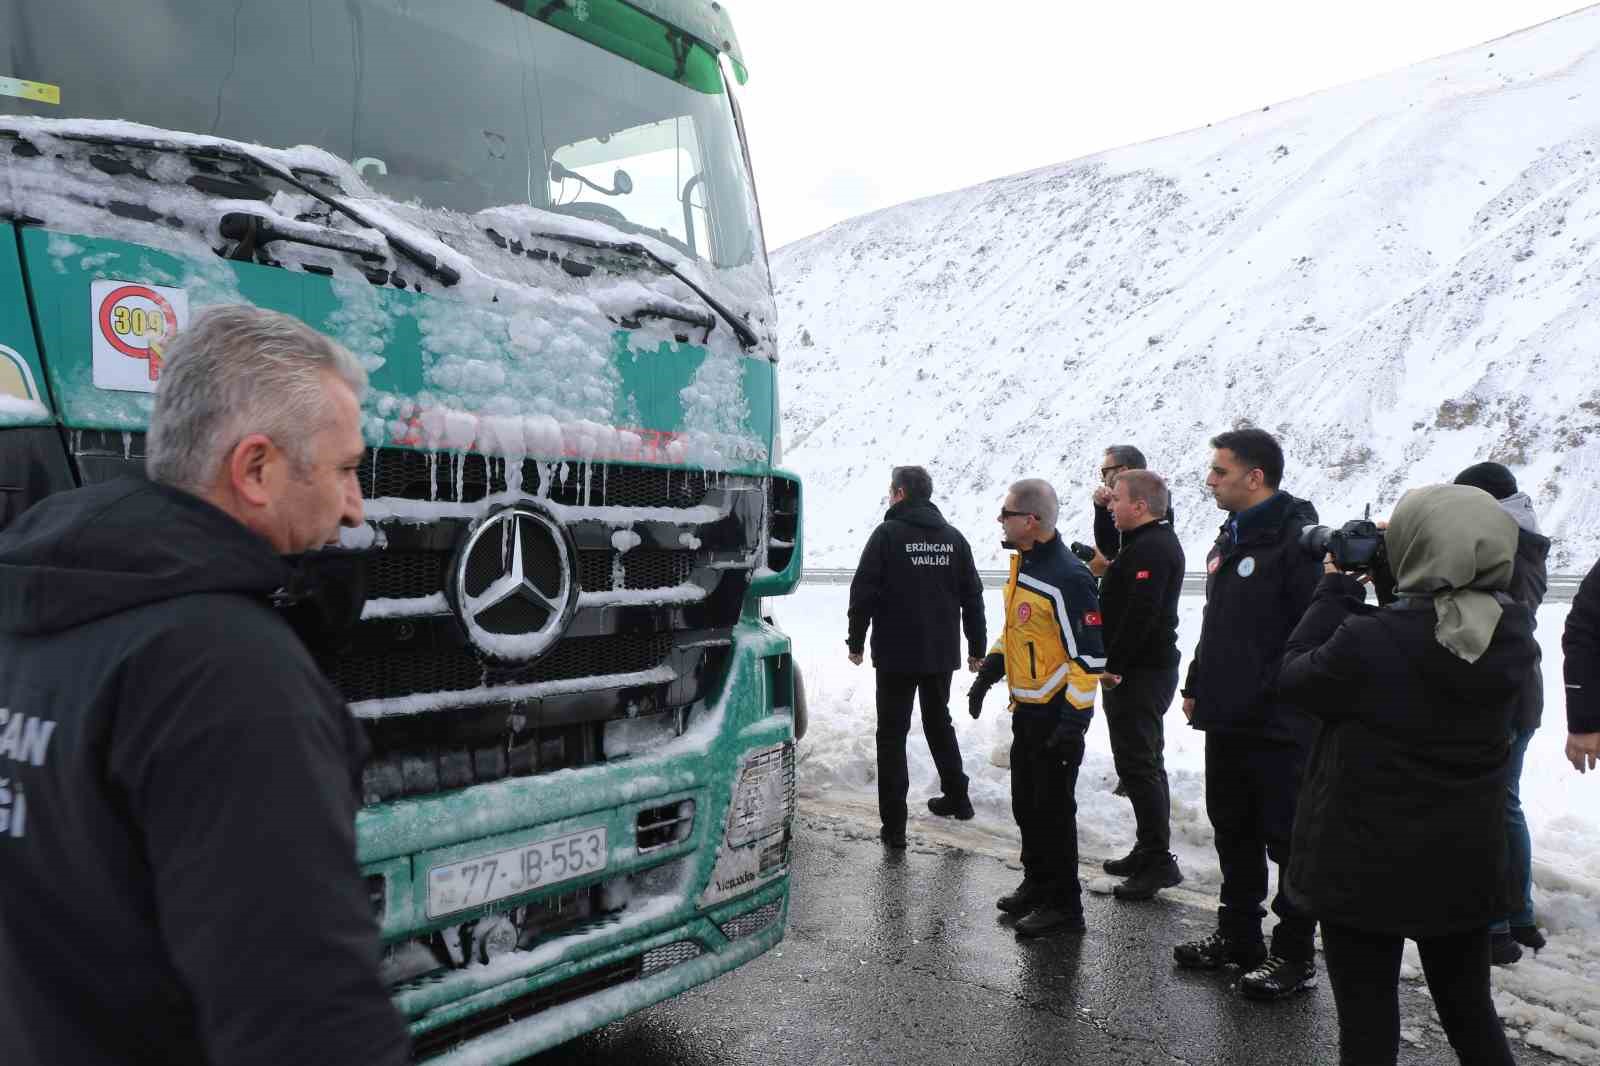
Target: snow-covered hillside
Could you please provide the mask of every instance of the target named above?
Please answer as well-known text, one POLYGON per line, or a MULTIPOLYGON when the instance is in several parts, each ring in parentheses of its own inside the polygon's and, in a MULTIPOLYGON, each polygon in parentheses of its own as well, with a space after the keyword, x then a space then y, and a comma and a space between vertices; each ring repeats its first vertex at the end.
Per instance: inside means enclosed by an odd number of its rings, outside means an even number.
MULTIPOLYGON (((892 208, 847 222, 777 251, 786 464, 808 478, 807 563, 849 567, 881 511, 890 465, 921 461, 933 471, 938 503, 972 538, 982 566, 1001 560, 993 517, 1008 482, 1034 473, 1052 479, 1064 497, 1066 533, 1088 539, 1087 501, 1104 444, 1135 442, 1170 480, 1193 569, 1220 519, 1201 483, 1211 434, 1247 421, 1279 434, 1290 457, 1284 487, 1315 502, 1326 522, 1386 511, 1408 485, 1448 479, 1469 462, 1491 457, 1511 465, 1556 539, 1552 571, 1587 569, 1600 547, 1600 30, 1596 7, 1463 52, 1160 140, 892 208)), ((1093 100, 1041 102, 1040 122, 1065 122, 1093 100)))

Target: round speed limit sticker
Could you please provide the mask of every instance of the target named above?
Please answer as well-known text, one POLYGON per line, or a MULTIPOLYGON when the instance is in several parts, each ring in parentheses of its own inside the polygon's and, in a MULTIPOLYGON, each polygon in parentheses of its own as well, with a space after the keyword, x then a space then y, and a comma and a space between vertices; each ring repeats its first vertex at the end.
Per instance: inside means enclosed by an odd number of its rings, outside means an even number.
POLYGON ((98 388, 137 391, 154 391, 161 372, 163 345, 184 325, 187 318, 187 294, 181 289, 102 279, 91 284, 91 300, 94 311, 93 343, 94 353, 94 383, 98 388))

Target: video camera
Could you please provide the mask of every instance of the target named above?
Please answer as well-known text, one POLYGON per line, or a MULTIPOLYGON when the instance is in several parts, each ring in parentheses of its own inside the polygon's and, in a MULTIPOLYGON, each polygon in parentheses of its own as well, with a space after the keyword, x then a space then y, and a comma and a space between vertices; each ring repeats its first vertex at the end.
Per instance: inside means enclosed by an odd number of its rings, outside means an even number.
POLYGON ((1336 529, 1325 525, 1309 526, 1302 529, 1298 540, 1302 548, 1320 558, 1325 555, 1331 556, 1336 567, 1344 573, 1370 573, 1380 570, 1387 570, 1386 546, 1384 532, 1370 519, 1370 505, 1361 519, 1348 521, 1336 529))
POLYGON ((1086 563, 1092 562, 1097 550, 1093 547, 1083 543, 1074 541, 1070 543, 1069 550, 1077 557, 1081 560, 1086 563))

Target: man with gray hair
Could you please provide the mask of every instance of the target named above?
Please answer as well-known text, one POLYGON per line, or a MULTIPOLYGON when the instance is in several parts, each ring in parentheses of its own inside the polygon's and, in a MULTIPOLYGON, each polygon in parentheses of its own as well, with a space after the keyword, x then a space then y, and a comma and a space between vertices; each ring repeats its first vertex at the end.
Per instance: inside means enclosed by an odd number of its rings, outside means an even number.
POLYGON ((1022 884, 996 902, 999 909, 1017 917, 1015 928, 1019 938, 1085 931, 1078 870, 1075 787, 1085 748, 1085 734, 1092 718, 1098 677, 1104 665, 1100 611, 1094 580, 1085 565, 1063 545, 1056 528, 1059 506, 1054 488, 1042 479, 1024 479, 1013 484, 998 514, 1006 547, 1015 549, 1004 594, 1005 618, 1003 633, 982 664, 969 694, 969 713, 977 719, 987 690, 1004 677, 1009 687, 1013 737, 1010 759, 1013 810, 1021 838, 1022 884))
POLYGON ((1137 839, 1129 855, 1103 863, 1107 872, 1127 879, 1113 890, 1118 899, 1143 900, 1184 880, 1170 849, 1170 791, 1164 767, 1164 719, 1177 688, 1180 654, 1175 641, 1186 556, 1166 517, 1170 495, 1164 479, 1146 469, 1125 470, 1113 479, 1109 509, 1121 538, 1120 550, 1101 579, 1106 664, 1101 683, 1114 764, 1134 809, 1137 839))
POLYGON ((872 632, 872 660, 876 671, 877 771, 882 840, 891 850, 905 847, 909 777, 906 748, 914 699, 920 699, 923 730, 940 779, 941 795, 928 799, 928 809, 935 815, 966 820, 974 816, 958 743, 948 709, 952 673, 960 663, 961 637, 965 630, 968 668, 975 670, 985 648, 986 631, 981 584, 968 543, 931 501, 932 479, 921 466, 894 467, 889 488, 890 507, 867 541, 851 585, 848 618, 847 649, 851 662, 861 664, 868 627, 872 632))
POLYGON ((352 354, 289 316, 242 305, 205 310, 167 348, 147 439, 149 481, 124 479, 46 497, 0 534, 0 714, 27 722, 28 750, 0 753, 0 781, 27 804, 0 842, 0 975, 0 1024, 13 1066, 49 1063, 204 1062, 219 1066, 321 1062, 397 1066, 409 1058, 408 1036, 378 977, 379 934, 355 858, 354 821, 365 740, 336 690, 321 676, 307 643, 360 612, 359 597, 333 595, 350 583, 325 581, 317 550, 363 519, 356 472, 364 454, 359 402, 366 376, 352 354))

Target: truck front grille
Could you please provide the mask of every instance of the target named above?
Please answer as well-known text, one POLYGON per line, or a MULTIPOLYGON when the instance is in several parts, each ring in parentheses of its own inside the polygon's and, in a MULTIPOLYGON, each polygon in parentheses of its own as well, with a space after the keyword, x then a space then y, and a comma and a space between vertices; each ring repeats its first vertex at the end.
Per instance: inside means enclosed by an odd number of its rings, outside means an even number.
POLYGON ((646 671, 663 665, 675 642, 672 632, 647 635, 614 634, 602 636, 568 638, 530 666, 518 669, 498 668, 481 659, 465 646, 411 651, 383 650, 337 656, 324 666, 348 702, 355 702, 422 693, 457 692, 490 686, 515 685, 646 671))

